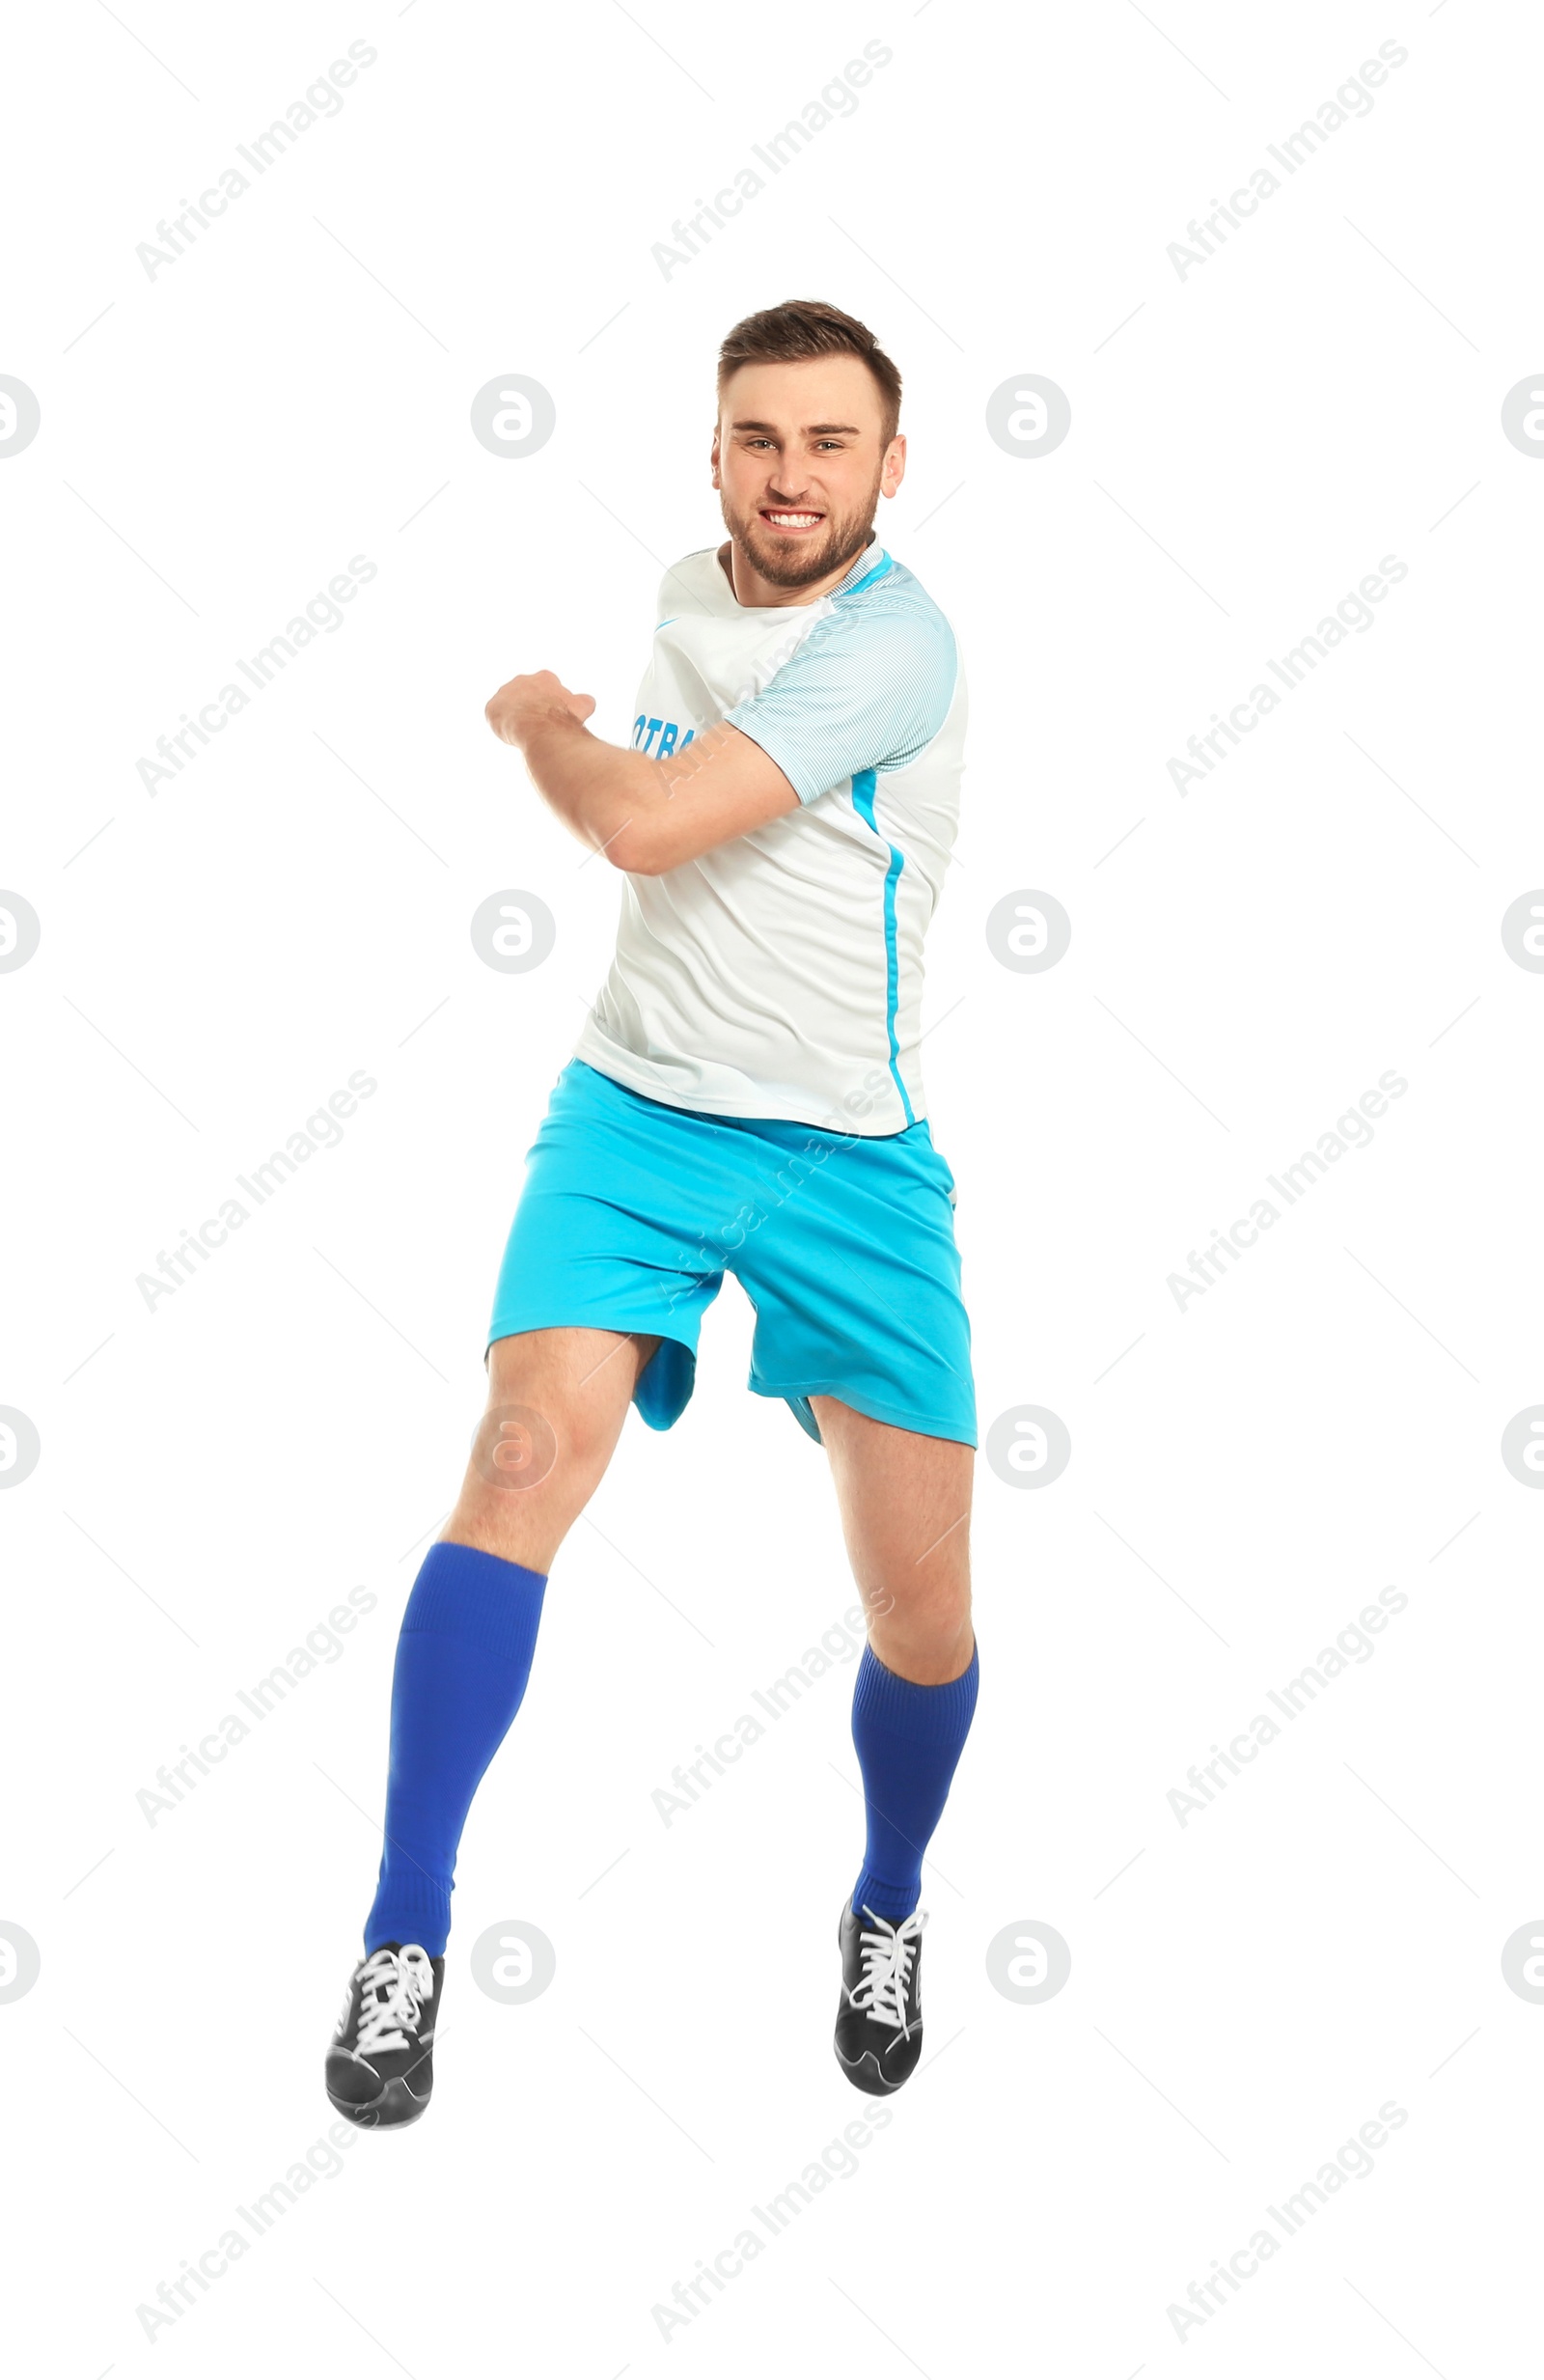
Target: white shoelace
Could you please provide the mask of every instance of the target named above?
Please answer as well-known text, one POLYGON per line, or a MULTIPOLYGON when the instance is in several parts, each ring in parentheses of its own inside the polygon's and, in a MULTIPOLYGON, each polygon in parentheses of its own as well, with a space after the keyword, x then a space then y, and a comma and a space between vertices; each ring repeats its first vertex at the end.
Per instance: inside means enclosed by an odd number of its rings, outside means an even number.
POLYGON ((847 1993, 851 2006, 866 2012, 870 2021, 885 2024, 909 2038, 907 2016, 908 1986, 917 1943, 927 1921, 927 1912, 919 1910, 896 1926, 865 1907, 864 1913, 873 1930, 864 1929, 859 1940, 865 1968, 861 1982, 847 1993))
POLYGON ((422 2005, 432 1998, 434 1983, 431 1960, 420 1945, 410 1944, 398 1952, 383 1949, 368 1958, 362 1972, 363 2007, 356 2053, 367 2058, 381 2051, 404 2049, 411 2045, 400 2028, 404 2025, 416 2026, 422 2005), (374 1994, 375 2006, 369 2005, 374 1994))

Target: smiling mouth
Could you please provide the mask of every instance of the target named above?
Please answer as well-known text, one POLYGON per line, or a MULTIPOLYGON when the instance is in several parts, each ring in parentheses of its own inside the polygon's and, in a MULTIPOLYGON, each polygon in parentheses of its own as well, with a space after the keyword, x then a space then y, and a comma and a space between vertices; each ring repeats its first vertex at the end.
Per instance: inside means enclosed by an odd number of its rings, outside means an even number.
POLYGON ((804 511, 787 511, 761 508, 758 516, 771 527, 785 534, 805 532, 817 527, 823 522, 825 516, 822 512, 804 511))

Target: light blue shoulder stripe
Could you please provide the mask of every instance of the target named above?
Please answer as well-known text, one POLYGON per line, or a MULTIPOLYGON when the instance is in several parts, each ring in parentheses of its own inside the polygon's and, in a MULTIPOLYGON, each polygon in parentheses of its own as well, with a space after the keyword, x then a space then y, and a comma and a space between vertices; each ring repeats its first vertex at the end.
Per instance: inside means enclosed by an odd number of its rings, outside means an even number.
POLYGON ((887 552, 874 567, 853 585, 835 592, 841 599, 861 594, 888 573, 893 566, 892 558, 887 552))

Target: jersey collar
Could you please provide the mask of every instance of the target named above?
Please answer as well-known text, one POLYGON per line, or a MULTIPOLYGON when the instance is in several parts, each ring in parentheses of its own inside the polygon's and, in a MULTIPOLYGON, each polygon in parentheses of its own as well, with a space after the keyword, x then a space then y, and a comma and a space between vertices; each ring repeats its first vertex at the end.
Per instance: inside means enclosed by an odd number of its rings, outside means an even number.
MULTIPOLYGON (((843 580, 818 600, 827 601, 850 592, 865 579, 883 574, 891 566, 891 559, 876 534, 854 561, 843 580)), ((738 616, 757 610, 780 611, 810 608, 802 605, 754 607, 740 605, 722 559, 723 547, 708 548, 711 584, 719 600, 714 606, 728 616, 738 616)))

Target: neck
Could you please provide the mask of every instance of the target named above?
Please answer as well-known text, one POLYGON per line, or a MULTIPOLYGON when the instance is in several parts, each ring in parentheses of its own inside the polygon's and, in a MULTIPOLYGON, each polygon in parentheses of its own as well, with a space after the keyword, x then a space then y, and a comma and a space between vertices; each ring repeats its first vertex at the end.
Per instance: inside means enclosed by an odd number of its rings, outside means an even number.
MULTIPOLYGON (((795 607, 813 603, 843 583, 861 557, 851 555, 822 578, 796 589, 787 589, 764 577, 735 541, 731 540, 719 549, 718 560, 730 581, 737 601, 744 607, 795 607)), ((876 532, 869 529, 864 552, 868 551, 876 540, 876 532)))

